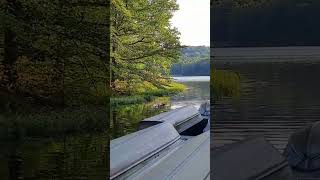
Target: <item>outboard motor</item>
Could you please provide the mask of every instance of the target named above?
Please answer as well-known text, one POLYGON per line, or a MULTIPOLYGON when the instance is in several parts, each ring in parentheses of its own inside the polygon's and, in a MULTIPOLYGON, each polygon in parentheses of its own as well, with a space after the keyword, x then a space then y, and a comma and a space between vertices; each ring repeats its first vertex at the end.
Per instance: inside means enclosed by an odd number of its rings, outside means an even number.
POLYGON ((204 119, 208 120, 207 121, 207 123, 204 129, 203 128, 203 132, 205 132, 209 130, 210 130, 210 101, 208 101, 200 105, 199 112, 203 118, 204 119))
POLYGON ((206 102, 201 104, 199 110, 199 112, 202 116, 207 118, 208 120, 210 117, 210 103, 211 102, 207 101, 206 102))
POLYGON ((298 131, 291 136, 289 140, 288 144, 283 154, 287 157, 289 164, 292 168, 300 180, 307 179, 320 179, 320 121, 313 124, 302 130, 298 131))

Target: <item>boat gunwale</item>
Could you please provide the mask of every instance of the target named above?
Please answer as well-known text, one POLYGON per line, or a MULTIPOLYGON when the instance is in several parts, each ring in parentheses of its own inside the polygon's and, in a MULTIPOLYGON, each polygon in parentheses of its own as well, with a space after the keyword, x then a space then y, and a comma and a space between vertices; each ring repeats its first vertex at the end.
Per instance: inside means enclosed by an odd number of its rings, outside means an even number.
POLYGON ((119 176, 125 173, 139 164, 145 161, 153 156, 166 148, 168 148, 168 147, 176 142, 182 137, 180 136, 177 137, 173 140, 170 142, 166 144, 160 148, 154 151, 149 153, 148 155, 144 156, 144 158, 139 159, 139 160, 126 168, 124 170, 120 171, 116 174, 109 178, 111 179, 111 180, 118 177, 119 176))
POLYGON ((167 122, 174 125, 180 123, 178 122, 185 121, 187 119, 192 118, 197 115, 202 115, 198 112, 200 111, 195 107, 191 105, 187 105, 176 109, 174 109, 170 111, 164 112, 155 116, 147 118, 141 121, 142 122, 167 122), (168 122, 168 116, 187 108, 194 110, 195 113, 194 113, 188 117, 183 119, 179 121, 173 121, 176 123, 173 123, 169 120, 168 122), (155 118, 155 117, 159 116, 158 117, 160 118, 155 118), (165 116, 160 116, 162 114, 165 116), (155 119, 153 119, 154 117, 155 119))
MULTIPOLYGON (((110 177, 111 180, 118 177, 139 164, 153 156, 161 151, 166 148, 167 148, 178 141, 180 138, 181 140, 181 135, 180 135, 172 124, 164 122, 165 123, 161 123, 157 126, 158 125, 148 128, 146 128, 144 133, 143 132, 135 135, 134 136, 127 139, 123 142, 121 142, 110 148, 110 150, 114 149, 122 144, 127 141, 131 140, 131 139, 141 135, 142 134, 144 134, 145 132, 149 132, 159 126, 165 126, 165 124, 170 125, 167 127, 172 127, 172 131, 173 130, 176 132, 177 136, 170 140, 170 141, 163 144, 158 148, 157 148, 154 150, 147 153, 140 158, 135 162, 120 170, 111 176, 110 177)), ((110 153, 111 155, 111 152, 110 153)))

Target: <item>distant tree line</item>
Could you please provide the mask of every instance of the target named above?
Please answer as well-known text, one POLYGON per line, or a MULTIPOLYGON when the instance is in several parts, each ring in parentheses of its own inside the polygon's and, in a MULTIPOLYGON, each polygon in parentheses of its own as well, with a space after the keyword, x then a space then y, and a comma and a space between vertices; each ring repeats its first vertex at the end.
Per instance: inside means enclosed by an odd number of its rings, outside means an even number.
POLYGON ((243 1, 237 0, 211 0, 212 15, 212 22, 211 31, 213 44, 215 47, 238 46, 272 46, 307 45, 320 45, 320 21, 318 21, 320 14, 320 1, 316 0, 247 0, 243 1))
POLYGON ((172 75, 191 76, 199 76, 210 75, 210 49, 209 47, 201 46, 189 46, 181 49, 181 55, 179 63, 174 64, 171 69, 171 73, 172 75))

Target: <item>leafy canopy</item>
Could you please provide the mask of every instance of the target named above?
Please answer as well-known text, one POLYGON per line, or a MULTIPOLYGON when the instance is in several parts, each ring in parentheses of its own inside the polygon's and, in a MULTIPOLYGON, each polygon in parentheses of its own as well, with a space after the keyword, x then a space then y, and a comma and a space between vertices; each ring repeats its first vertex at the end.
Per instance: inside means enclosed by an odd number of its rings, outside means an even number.
POLYGON ((142 83, 144 81, 150 82, 157 87, 161 87, 169 82, 165 80, 169 75, 170 66, 179 59, 179 52, 180 46, 177 29, 171 27, 170 20, 173 15, 173 12, 178 9, 178 7, 175 0, 137 0, 133 1, 113 0, 111 2, 111 84, 114 91, 121 91, 116 87, 118 82, 123 82, 130 84, 142 83))
MULTIPOLYGON (((46 61, 61 64, 60 70, 63 77, 61 79, 65 85, 81 82, 87 88, 94 88, 97 90, 98 83, 103 84, 107 84, 109 75, 108 70, 109 66, 109 51, 108 46, 109 42, 108 38, 109 26, 109 15, 110 2, 102 0, 70 0, 66 1, 58 0, 5 0, 1 5, 1 18, 5 30, 12 32, 10 36, 15 36, 10 43, 17 47, 17 52, 19 57, 24 56, 33 61, 46 61)), ((78 86, 72 85, 73 88, 78 86)), ((18 59, 11 59, 15 61, 18 59)))

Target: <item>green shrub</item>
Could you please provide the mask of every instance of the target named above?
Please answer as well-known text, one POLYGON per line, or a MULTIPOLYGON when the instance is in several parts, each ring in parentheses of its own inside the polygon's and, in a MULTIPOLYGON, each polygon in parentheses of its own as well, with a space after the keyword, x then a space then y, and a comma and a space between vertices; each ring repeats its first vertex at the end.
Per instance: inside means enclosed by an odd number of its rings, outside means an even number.
POLYGON ((136 94, 128 95, 116 96, 111 98, 111 105, 115 106, 118 105, 134 104, 152 101, 153 100, 157 97, 168 96, 181 92, 185 91, 186 87, 182 84, 181 84, 173 82, 168 85, 161 88, 157 88, 153 86, 150 86, 150 83, 142 92, 142 87, 140 87, 140 91, 135 93, 136 94))

